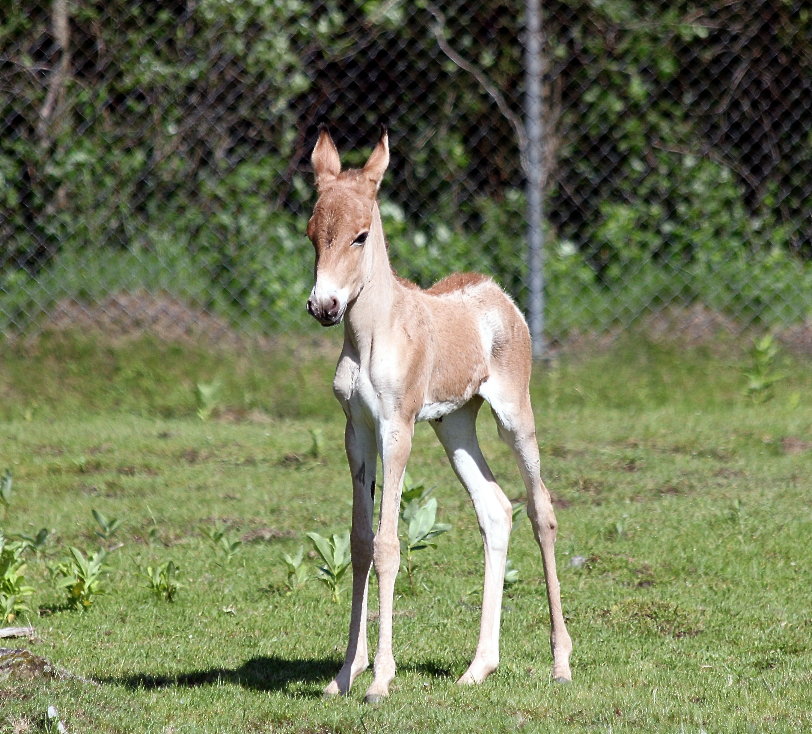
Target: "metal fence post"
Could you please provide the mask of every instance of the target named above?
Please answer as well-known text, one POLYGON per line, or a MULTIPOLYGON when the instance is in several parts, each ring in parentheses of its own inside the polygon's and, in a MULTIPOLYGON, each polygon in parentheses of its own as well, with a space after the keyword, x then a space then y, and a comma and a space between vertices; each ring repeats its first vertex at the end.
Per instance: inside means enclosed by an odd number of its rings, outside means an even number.
POLYGON ((544 242, 543 219, 543 147, 541 15, 540 0, 526 0, 525 37, 525 73, 526 87, 525 96, 526 138, 527 151, 522 151, 526 162, 526 185, 529 283, 529 323, 532 341, 532 351, 534 359, 541 359, 547 353, 544 332, 544 242))

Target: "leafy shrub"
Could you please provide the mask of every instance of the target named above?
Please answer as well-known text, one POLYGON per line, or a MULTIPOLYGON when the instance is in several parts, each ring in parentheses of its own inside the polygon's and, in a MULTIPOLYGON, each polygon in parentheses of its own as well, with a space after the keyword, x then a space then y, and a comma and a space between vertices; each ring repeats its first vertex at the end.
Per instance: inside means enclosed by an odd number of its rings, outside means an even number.
POLYGON ((96 531, 96 535, 103 540, 107 540, 111 538, 119 528, 121 524, 121 520, 118 518, 109 518, 101 512, 94 508, 90 511, 96 522, 99 529, 96 531))
POLYGON ((303 564, 304 549, 301 545, 293 556, 283 552, 282 559, 286 569, 286 585, 287 594, 291 594, 300 588, 305 584, 309 577, 307 569, 303 564))
POLYGON ((406 526, 406 536, 401 540, 401 544, 410 589, 415 590, 415 573, 417 569, 415 555, 417 551, 436 547, 436 538, 451 529, 451 525, 436 522, 437 506, 437 500, 433 497, 422 503, 420 499, 411 499, 401 511, 401 518, 406 526))
POLYGON ((9 506, 10 506, 13 487, 13 476, 10 469, 6 469, 0 477, 0 504, 3 507, 4 517, 7 516, 9 506))
POLYGON ((330 591, 333 602, 338 602, 340 598, 340 585, 350 565, 350 535, 348 531, 342 534, 333 534, 330 538, 326 538, 315 532, 306 533, 323 564, 318 567, 318 578, 330 591))
POLYGON ((69 550, 69 558, 56 567, 57 586, 64 589, 67 594, 67 607, 82 611, 88 610, 94 603, 95 597, 103 593, 102 580, 107 553, 104 549, 100 549, 94 553, 87 556, 78 548, 71 546, 69 550))
POLYGON ((176 594, 180 587, 180 584, 177 579, 178 573, 178 568, 171 559, 156 566, 148 565, 143 574, 147 580, 148 587, 157 598, 172 602, 176 594))
POLYGON ((8 542, 0 530, 0 612, 2 616, 0 622, 5 623, 12 622, 20 613, 32 611, 25 600, 34 593, 34 588, 25 584, 25 577, 26 563, 23 557, 25 547, 23 543, 17 542, 8 542))
POLYGON ((242 541, 229 534, 227 527, 219 525, 211 529, 204 529, 204 534, 214 545, 222 551, 228 561, 235 556, 242 546, 242 541))

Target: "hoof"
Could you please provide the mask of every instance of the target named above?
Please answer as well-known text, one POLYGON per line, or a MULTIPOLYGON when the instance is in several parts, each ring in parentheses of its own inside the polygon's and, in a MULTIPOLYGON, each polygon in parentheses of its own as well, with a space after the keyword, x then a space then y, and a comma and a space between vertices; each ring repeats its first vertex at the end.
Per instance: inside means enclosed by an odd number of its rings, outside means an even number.
POLYGON ((571 679, 566 677, 560 676, 555 678, 554 677, 554 682, 560 684, 567 684, 571 683, 571 679))
POLYGON ((364 699, 365 703, 371 705, 379 705, 385 700, 385 696, 378 694, 367 694, 364 699))

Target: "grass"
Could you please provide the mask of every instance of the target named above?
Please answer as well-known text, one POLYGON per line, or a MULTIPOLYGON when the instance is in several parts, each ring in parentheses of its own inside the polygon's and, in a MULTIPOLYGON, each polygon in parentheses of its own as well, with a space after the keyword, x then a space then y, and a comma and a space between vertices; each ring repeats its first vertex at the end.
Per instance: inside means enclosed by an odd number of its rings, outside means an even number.
MULTIPOLYGON (((477 635, 482 555, 475 517, 428 427, 418 426, 410 476, 437 486, 438 520, 453 525, 421 558, 414 591, 402 572, 397 586, 395 644, 399 669, 391 698, 379 708, 360 703, 370 675, 362 676, 349 699, 323 700, 319 694, 342 660, 349 612, 347 580, 340 605, 314 580, 288 594, 282 553, 294 554, 310 530, 326 536, 349 527, 350 501, 340 410, 330 394, 331 360, 290 352, 235 354, 145 341, 115 347, 52 336, 33 345, 5 347, 0 364, 0 471, 11 468, 14 488, 2 527, 8 534, 53 531, 40 554, 29 558, 27 581, 35 586, 32 651, 97 685, 75 680, 0 681, 0 732, 44 731, 47 706, 55 705, 69 732, 495 732, 520 730, 554 732, 796 732, 812 728, 812 589, 811 584, 812 375, 807 365, 779 355, 781 379, 763 404, 747 396, 748 355, 744 349, 690 350, 635 341, 538 369, 533 388, 546 482, 555 495, 560 528, 558 555, 564 604, 574 645, 572 685, 551 684, 547 616, 538 554, 526 520, 514 532, 510 555, 521 577, 506 594, 501 667, 483 686, 459 689, 453 682, 470 661, 477 635), (87 552, 110 547, 103 593, 86 612, 69 611, 47 568, 66 559, 68 545, 87 552), (143 571, 171 560, 177 565, 180 587, 170 603, 152 591, 143 571), (221 383, 206 421, 198 417, 198 384, 221 383), (241 543, 229 556, 209 537, 215 527, 241 543), (93 510, 121 525, 102 539, 93 510)), ((517 472, 484 410, 480 430, 486 454, 511 499, 523 496, 517 472)))

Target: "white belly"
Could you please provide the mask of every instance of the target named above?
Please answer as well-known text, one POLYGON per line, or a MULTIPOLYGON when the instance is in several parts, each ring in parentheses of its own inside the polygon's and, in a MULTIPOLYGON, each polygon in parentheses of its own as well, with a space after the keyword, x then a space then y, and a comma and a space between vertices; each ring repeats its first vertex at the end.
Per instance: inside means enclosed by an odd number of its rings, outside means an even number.
POLYGON ((453 401, 428 402, 422 406, 416 417, 416 421, 427 421, 440 419, 461 407, 465 401, 459 402, 453 401))

